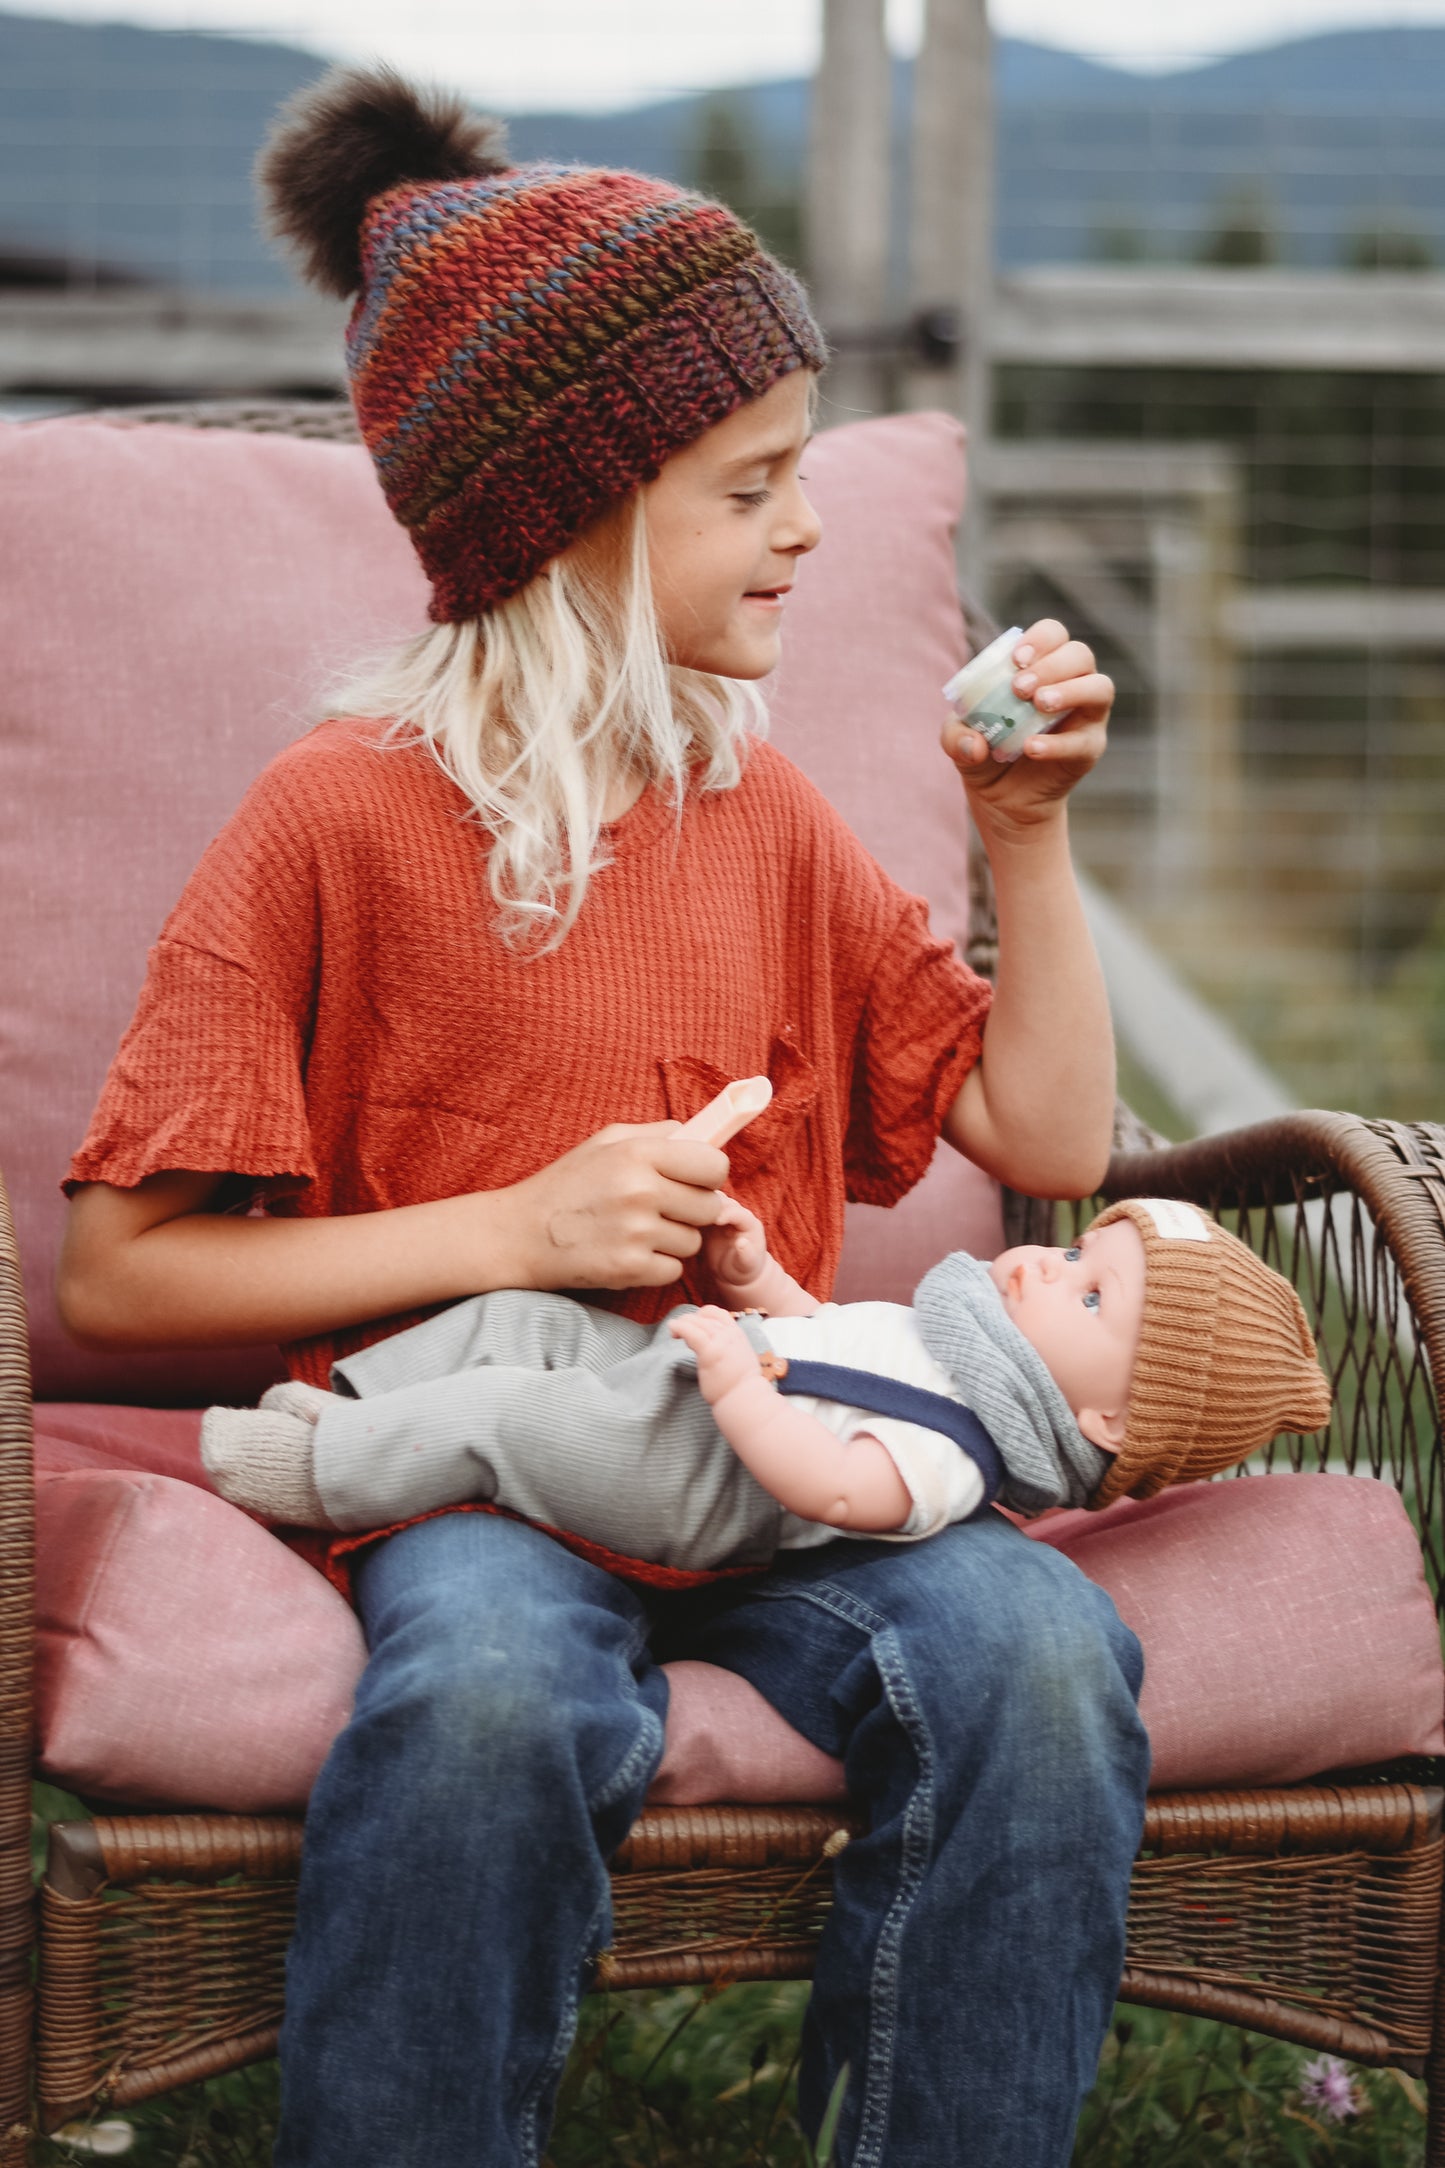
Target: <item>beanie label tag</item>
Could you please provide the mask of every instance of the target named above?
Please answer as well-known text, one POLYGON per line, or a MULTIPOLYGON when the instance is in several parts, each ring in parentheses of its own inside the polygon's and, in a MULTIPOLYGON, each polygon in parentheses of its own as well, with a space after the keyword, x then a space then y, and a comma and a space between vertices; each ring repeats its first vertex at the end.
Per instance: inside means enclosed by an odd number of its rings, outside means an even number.
POLYGON ((1201 1214, 1188 1204, 1173 1199, 1139 1199, 1135 1201, 1150 1218, 1158 1235, 1163 1239, 1206 1242, 1210 1239, 1209 1226, 1201 1214))

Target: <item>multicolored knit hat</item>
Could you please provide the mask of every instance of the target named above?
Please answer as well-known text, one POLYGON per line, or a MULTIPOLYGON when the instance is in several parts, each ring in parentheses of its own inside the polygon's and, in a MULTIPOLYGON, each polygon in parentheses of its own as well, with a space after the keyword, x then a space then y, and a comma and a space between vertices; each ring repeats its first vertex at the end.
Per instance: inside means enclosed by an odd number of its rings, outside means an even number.
POLYGON ((657 474, 666 458, 796 368, 821 369, 827 350, 798 283, 723 204, 637 174, 544 163, 508 165, 497 124, 469 116, 457 99, 423 98, 389 70, 334 72, 283 110, 257 168, 271 227, 298 249, 309 278, 327 292, 358 295, 345 339, 353 405, 393 514, 408 531, 434 589, 430 615, 439 623, 472 618, 521 589, 608 507, 657 474))
POLYGON ((1333 1394, 1318 1364, 1312 1332, 1294 1287, 1227 1230, 1191 1205, 1168 1199, 1131 1199, 1110 1206, 1091 1223, 1096 1230, 1127 1217, 1144 1243, 1146 1267, 1143 1317, 1130 1386, 1123 1442, 1090 1505, 1098 1509, 1123 1496, 1148 1497, 1173 1484, 1208 1477, 1234 1465, 1284 1430, 1304 1433, 1321 1429, 1329 1420, 1333 1394))

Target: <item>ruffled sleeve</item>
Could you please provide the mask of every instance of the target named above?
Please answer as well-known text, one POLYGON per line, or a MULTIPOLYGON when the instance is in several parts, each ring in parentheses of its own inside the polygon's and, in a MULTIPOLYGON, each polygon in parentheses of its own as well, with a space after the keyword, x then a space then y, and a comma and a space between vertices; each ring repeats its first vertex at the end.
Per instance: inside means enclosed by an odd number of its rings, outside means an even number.
POLYGON ((873 966, 859 1029, 845 1146, 847 1193, 850 1200, 888 1207, 897 1203, 925 1174, 932 1159, 944 1117, 979 1057, 992 989, 960 961, 953 947, 930 932, 924 900, 907 895, 873 966))
POLYGON ((312 854, 295 796, 275 767, 262 777, 203 858, 152 951, 137 1008, 108 1074, 84 1142, 73 1158, 65 1189, 93 1180, 127 1188, 164 1169, 251 1176, 272 1195, 303 1187, 316 1177, 304 1079, 318 957, 320 914, 312 854))
POLYGON ((218 956, 164 939, 153 948, 138 1008, 107 1077, 84 1143, 74 1157, 65 1187, 96 1181, 129 1188, 162 1169, 232 1173, 268 1180, 273 1187, 300 1186, 315 1176, 302 1076, 302 1049, 296 1024, 244 967, 218 956))

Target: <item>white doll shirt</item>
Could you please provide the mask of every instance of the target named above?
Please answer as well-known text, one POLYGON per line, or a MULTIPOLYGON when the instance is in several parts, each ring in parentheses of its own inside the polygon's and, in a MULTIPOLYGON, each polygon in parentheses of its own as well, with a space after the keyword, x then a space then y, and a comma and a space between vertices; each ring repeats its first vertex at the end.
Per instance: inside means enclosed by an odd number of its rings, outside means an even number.
MULTIPOLYGON (((778 1545, 780 1549, 817 1547, 842 1535, 861 1540, 916 1541, 972 1514, 984 1496, 984 1480, 974 1460, 942 1432, 838 1402, 800 1395, 791 1401, 845 1441, 864 1433, 877 1438, 889 1452, 913 1504, 903 1528, 882 1534, 837 1528, 786 1512, 778 1545)), ((876 1373, 965 1404, 953 1381, 925 1348, 909 1306, 878 1301, 825 1305, 809 1317, 763 1317, 756 1320, 773 1351, 782 1357, 823 1362, 876 1373)))

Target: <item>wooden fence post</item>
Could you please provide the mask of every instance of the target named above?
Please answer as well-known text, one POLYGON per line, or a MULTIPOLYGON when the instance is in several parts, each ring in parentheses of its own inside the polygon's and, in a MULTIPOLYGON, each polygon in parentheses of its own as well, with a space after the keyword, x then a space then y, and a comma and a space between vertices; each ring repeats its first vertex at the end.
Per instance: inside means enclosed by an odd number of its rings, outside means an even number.
POLYGON ((839 345, 825 380, 823 417, 830 425, 887 410, 887 367, 880 354, 849 350, 849 335, 880 328, 886 309, 890 195, 891 69, 886 41, 884 0, 824 0, 822 53, 813 87, 805 208, 805 235, 810 287, 818 315, 839 345))
POLYGON ((905 395, 909 407, 942 406, 958 414, 969 431, 969 494, 960 544, 960 569, 971 590, 987 600, 987 475, 991 394, 990 341, 993 276, 993 180, 994 140, 991 42, 985 0, 928 0, 923 43, 915 70, 910 268, 912 305, 917 311, 952 310, 961 336, 956 360, 943 366, 918 366, 909 372, 905 395))

